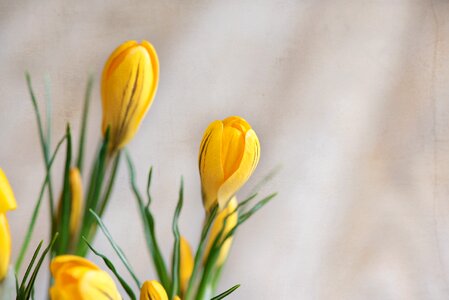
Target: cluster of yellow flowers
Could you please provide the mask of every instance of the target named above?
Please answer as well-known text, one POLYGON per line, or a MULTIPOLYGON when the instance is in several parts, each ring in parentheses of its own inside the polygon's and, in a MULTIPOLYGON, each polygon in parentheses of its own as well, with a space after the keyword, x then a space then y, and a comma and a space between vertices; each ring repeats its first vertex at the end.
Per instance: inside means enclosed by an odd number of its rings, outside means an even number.
MULTIPOLYGON (((232 116, 220 121, 213 121, 205 131, 199 150, 198 164, 201 181, 202 196, 206 217, 212 216, 208 238, 200 258, 205 263, 215 247, 219 246, 217 257, 213 260, 214 268, 219 269, 226 261, 233 239, 232 231, 239 223, 238 201, 235 195, 253 173, 258 163, 260 154, 260 145, 257 135, 248 123, 241 117, 232 116)), ((118 47, 107 60, 102 76, 101 87, 103 114, 102 129, 104 138, 109 141, 107 151, 110 156, 121 151, 133 138, 152 103, 157 89, 159 78, 159 61, 154 47, 148 42, 128 41, 118 47)), ((77 299, 81 300, 122 299, 112 278, 96 265, 79 254, 78 250, 56 253, 51 262, 50 269, 54 282, 50 289, 51 300, 60 300, 77 299)), ((189 285, 193 282, 192 275, 197 270, 196 258, 187 240, 181 235, 179 241, 179 288, 170 296, 162 284, 155 280, 145 281, 140 288, 140 300, 188 298, 189 285)), ((65 208, 62 199, 59 204, 56 224, 60 223, 65 209, 69 211, 68 223, 70 240, 78 234, 82 237, 91 229, 81 227, 89 214, 82 214, 84 203, 83 195, 82 176, 78 167, 70 167, 68 183, 70 194, 70 206, 65 208)), ((11 240, 5 212, 16 208, 16 202, 12 190, 4 173, 0 168, 0 282, 5 277, 8 270, 11 251, 11 240)))

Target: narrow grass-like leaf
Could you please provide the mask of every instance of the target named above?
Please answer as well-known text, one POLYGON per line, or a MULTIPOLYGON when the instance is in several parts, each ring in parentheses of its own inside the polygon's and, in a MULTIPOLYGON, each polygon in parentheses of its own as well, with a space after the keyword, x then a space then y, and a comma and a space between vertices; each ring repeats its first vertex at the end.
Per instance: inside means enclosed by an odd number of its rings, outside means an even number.
POLYGON ((210 213, 206 216, 206 220, 203 227, 199 244, 195 254, 194 265, 191 277, 189 281, 185 299, 190 300, 194 293, 194 288, 197 282, 198 275, 201 262, 205 248, 206 243, 206 239, 213 222, 218 212, 218 205, 215 205, 212 209, 210 213))
POLYGON ((32 292, 37 275, 44 260, 47 254, 53 246, 55 242, 58 237, 58 233, 56 233, 51 242, 46 248, 41 255, 41 256, 35 267, 32 275, 31 276, 30 280, 27 285, 25 289, 25 299, 29 299, 32 293, 32 292))
POLYGON ((81 175, 83 170, 84 156, 85 140, 87 128, 87 123, 89 111, 91 95, 92 93, 93 81, 94 83, 93 75, 89 75, 89 76, 86 88, 84 100, 83 110, 81 122, 81 127, 79 140, 78 151, 77 166, 80 171, 81 175))
POLYGON ((147 206, 151 205, 152 199, 150 191, 151 183, 152 179, 153 167, 150 167, 150 168, 147 181, 147 188, 146 188, 148 203, 147 201, 147 206))
POLYGON ((98 256, 103 259, 103 260, 107 266, 113 273, 116 277, 130 298, 130 299, 134 300, 137 298, 128 284, 120 275, 113 264, 104 254, 100 253, 95 249, 93 247, 84 237, 83 239, 94 254, 98 256))
POLYGON ((251 190, 249 194, 251 195, 259 192, 259 191, 263 186, 269 182, 279 173, 283 166, 279 165, 274 168, 266 175, 260 180, 256 183, 256 184, 251 190))
POLYGON ((41 240, 34 252, 31 260, 28 266, 21 283, 19 289, 20 290, 24 290, 25 288, 25 284, 28 278, 28 277, 31 273, 31 271, 39 253, 43 243, 41 240))
POLYGON ((71 134, 70 127, 71 126, 67 125, 66 133, 67 137, 66 152, 66 157, 64 169, 63 189, 62 194, 60 222, 58 225, 58 230, 61 235, 56 252, 57 255, 66 253, 67 252, 70 239, 70 226, 71 204, 70 177, 70 170, 72 155, 72 151, 71 134))
POLYGON ((24 241, 20 249, 18 257, 16 261, 15 268, 15 272, 18 273, 29 245, 31 238, 39 212, 45 189, 46 186, 49 182, 49 171, 60 148, 62 144, 67 137, 66 134, 58 143, 54 152, 51 158, 47 167, 46 177, 41 187, 38 199, 34 208, 33 211, 30 223, 28 227, 24 241))
POLYGON ((211 300, 218 300, 222 299, 226 297, 232 293, 241 286, 239 285, 241 284, 238 284, 234 286, 222 293, 212 298, 211 300))
POLYGON ((102 217, 112 192, 118 170, 119 165, 121 156, 121 151, 120 151, 116 154, 113 165, 106 189, 106 191, 104 194, 100 203, 100 209, 98 210, 98 214, 101 218, 102 217))
POLYGON ((170 294, 170 299, 172 299, 177 295, 179 295, 180 289, 180 257, 181 253, 180 246, 180 235, 178 222, 183 203, 184 186, 183 179, 181 179, 181 184, 179 192, 179 196, 177 205, 175 211, 172 224, 172 228, 174 237, 174 242, 172 262, 172 288, 170 294))
POLYGON ((91 209, 90 211, 97 221, 102 231, 107 238, 109 242, 118 256, 129 272, 134 280, 138 288, 140 289, 141 285, 140 281, 139 280, 132 269, 124 253, 118 245, 113 239, 110 233, 103 222, 102 221, 100 217, 91 209))
MULTIPOLYGON (((167 269, 166 265, 156 238, 155 229, 154 219, 149 207, 150 202, 145 206, 141 195, 135 181, 135 170, 130 156, 128 152, 126 152, 127 161, 129 170, 131 187, 138 203, 144 228, 145 237, 149 251, 155 267, 159 279, 164 288, 169 291, 171 290, 171 281, 167 269)), ((151 183, 151 168, 150 173, 148 182, 151 183)), ((149 196, 149 184, 146 189, 149 196)))

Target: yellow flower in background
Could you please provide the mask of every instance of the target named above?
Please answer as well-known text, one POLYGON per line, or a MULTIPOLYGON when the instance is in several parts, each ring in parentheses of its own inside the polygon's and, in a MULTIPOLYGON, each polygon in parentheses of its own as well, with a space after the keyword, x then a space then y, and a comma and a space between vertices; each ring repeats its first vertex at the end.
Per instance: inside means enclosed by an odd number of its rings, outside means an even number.
POLYGON ((157 89, 159 78, 159 61, 154 47, 148 41, 142 41, 140 44, 135 41, 127 41, 117 48, 110 56, 103 70, 101 88, 102 96, 103 116, 102 129, 104 135, 108 127, 110 128, 110 141, 111 149, 115 150, 124 147, 133 137, 137 131, 143 118, 151 105, 157 89))
POLYGON ((5 278, 8 272, 9 265, 11 253, 11 240, 9 227, 7 219, 5 213, 0 213, 0 282, 5 278))
POLYGON ((187 240, 182 236, 181 235, 180 244, 180 253, 181 251, 180 260, 180 284, 181 292, 183 293, 187 290, 188 283, 192 274, 194 265, 194 259, 193 255, 192 250, 187 240))
POLYGON ((203 201, 204 206, 207 212, 218 202, 222 209, 232 196, 239 190, 252 174, 258 163, 260 154, 260 146, 258 138, 256 134, 249 124, 241 117, 233 116, 221 121, 213 121, 206 130, 200 147, 199 158, 199 169, 201 178, 203 201))
POLYGON ((145 281, 143 285, 142 286, 140 296, 140 300, 168 300, 168 296, 164 288, 158 281, 154 280, 150 281, 145 281))
POLYGON ((83 192, 81 175, 79 169, 73 166, 70 171, 69 176, 71 195, 71 201, 70 224, 70 236, 74 237, 78 229, 80 221, 81 215, 81 208, 83 200, 83 192))
POLYGON ((51 263, 50 268, 54 280, 54 284, 50 290, 50 296, 52 300, 117 300, 122 299, 113 280, 108 274, 93 263, 88 260, 78 256, 70 255, 62 255, 54 258, 51 263))
MULTIPOLYGON (((222 210, 217 216, 212 226, 211 231, 205 253, 205 258, 207 258, 212 247, 213 242, 219 234, 223 227, 225 222, 225 226, 220 240, 221 242, 226 236, 236 225, 238 221, 238 213, 236 210, 238 204, 237 200, 234 196, 228 203, 225 209, 222 210)), ((226 260, 231 247, 233 238, 231 237, 224 242, 222 246, 215 266, 221 267, 226 260)))
POLYGON ((0 213, 5 213, 5 212, 10 210, 14 210, 17 206, 15 198, 13 191, 5 174, 1 168, 0 169, 0 213))
POLYGON ((16 209, 17 205, 15 197, 13 191, 5 174, 0 167, 0 282, 4 279, 7 273, 8 272, 11 254, 11 239, 9 225, 6 216, 7 211, 16 209))

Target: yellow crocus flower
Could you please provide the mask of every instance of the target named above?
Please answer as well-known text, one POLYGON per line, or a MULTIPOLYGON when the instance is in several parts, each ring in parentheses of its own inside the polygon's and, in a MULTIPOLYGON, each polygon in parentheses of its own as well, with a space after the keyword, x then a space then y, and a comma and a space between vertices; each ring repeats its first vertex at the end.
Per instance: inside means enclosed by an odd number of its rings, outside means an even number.
POLYGON ((0 282, 4 279, 7 274, 9 267, 11 252, 11 239, 9 225, 6 216, 7 211, 16 209, 17 205, 15 197, 13 191, 5 174, 0 167, 0 282))
POLYGON ((5 174, 1 168, 0 169, 0 213, 4 213, 7 211, 16 209, 17 206, 15 198, 13 191, 5 174))
POLYGON ((0 283, 5 278, 8 272, 11 253, 11 240, 9 227, 7 219, 5 213, 0 213, 0 283))
MULTIPOLYGON (((219 234, 223 227, 226 218, 225 227, 221 236, 220 243, 226 236, 236 225, 238 221, 238 213, 236 210, 238 204, 237 200, 234 196, 228 203, 226 207, 218 214, 212 226, 208 242, 205 253, 205 258, 207 258, 212 247, 214 241, 219 234)), ((221 247, 219 255, 216 264, 217 267, 221 267, 226 260, 232 244, 233 237, 230 237, 225 241, 221 247)))
POLYGON ((222 209, 232 196, 239 190, 252 174, 258 163, 260 154, 260 146, 258 138, 256 134, 249 124, 241 117, 233 116, 221 121, 213 121, 206 130, 200 147, 199 158, 199 168, 201 179, 203 200, 203 204, 207 212, 218 202, 222 209))
POLYGON ((192 252, 192 250, 187 240, 182 236, 181 235, 180 244, 180 250, 181 254, 180 259, 180 284, 181 292, 185 294, 186 288, 187 290, 188 283, 192 274, 194 265, 194 258, 192 252))
POLYGON ((78 256, 70 255, 62 255, 54 258, 51 263, 50 268, 54 280, 54 284, 50 289, 50 296, 52 300, 120 300, 122 299, 113 280, 108 274, 93 263, 86 259, 78 256))
POLYGON ((139 43, 135 41, 127 41, 118 47, 110 56, 103 70, 101 87, 102 97, 103 114, 102 129, 104 134, 109 126, 110 130, 110 141, 111 149, 114 150, 124 147, 133 137, 137 131, 141 122, 151 105, 157 89, 159 78, 159 63, 156 51, 152 45, 146 41, 139 43))
POLYGON ((155 280, 150 280, 152 281, 145 281, 143 285, 142 286, 140 296, 140 300, 168 300, 168 296, 164 288, 159 282, 155 280))
POLYGON ((71 201, 70 224, 70 233, 72 237, 74 237, 78 229, 80 221, 81 215, 81 208, 83 200, 83 192, 81 175, 79 169, 75 167, 70 169, 69 178, 71 194, 71 201))

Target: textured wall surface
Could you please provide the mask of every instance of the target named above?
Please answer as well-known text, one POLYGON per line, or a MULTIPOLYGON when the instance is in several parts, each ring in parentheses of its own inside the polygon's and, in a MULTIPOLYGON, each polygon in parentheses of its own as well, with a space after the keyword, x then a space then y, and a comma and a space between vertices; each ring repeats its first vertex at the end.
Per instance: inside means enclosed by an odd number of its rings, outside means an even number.
MULTIPOLYGON (((375 1, 371 0, 337 1, 15 1, 0 0, 0 165, 10 177, 20 208, 9 214, 16 258, 44 174, 35 121, 24 78, 25 69, 31 73, 39 100, 44 103, 46 75, 51 78, 54 122, 53 145, 63 134, 66 122, 72 122, 74 132, 78 130, 85 84, 89 72, 95 75, 96 82, 88 135, 90 161, 99 140, 101 115, 98 82, 105 59, 117 45, 128 39, 147 39, 155 45, 160 57, 161 73, 159 90, 152 108, 129 149, 138 165, 139 184, 143 187, 149 165, 155 166, 153 192, 158 234, 166 254, 172 247, 171 221, 181 174, 186 181, 186 205, 180 220, 183 233, 192 243, 197 243, 202 216, 197 165, 197 153, 204 129, 210 121, 232 115, 242 115, 251 123, 260 137, 262 150, 261 162, 248 187, 239 194, 243 197, 254 183, 278 164, 284 166, 278 177, 265 187, 265 192, 279 191, 279 197, 246 224, 238 234, 223 276, 221 290, 239 282, 243 286, 229 299, 448 299, 449 290, 449 1, 375 1)), ((129 190, 127 169, 123 163, 105 221, 142 279, 152 279, 155 275, 148 257, 135 201, 129 190)), ((48 234, 47 209, 44 205, 33 244, 48 234)), ((104 238, 99 236, 95 243, 97 248, 115 258, 104 238)), ((62 171, 62 160, 55 164, 55 173, 62 171)), ((55 175, 56 188, 61 186, 61 179, 55 175)))

